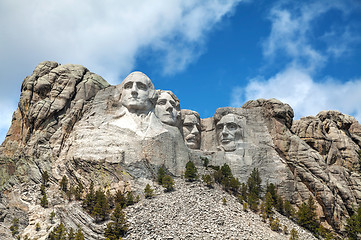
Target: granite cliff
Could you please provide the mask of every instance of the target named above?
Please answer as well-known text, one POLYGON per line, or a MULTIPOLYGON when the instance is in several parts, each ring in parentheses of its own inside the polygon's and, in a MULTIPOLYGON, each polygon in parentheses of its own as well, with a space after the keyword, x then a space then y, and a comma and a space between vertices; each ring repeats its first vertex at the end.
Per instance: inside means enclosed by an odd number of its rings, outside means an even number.
MULTIPOLYGON (((23 81, 18 109, 14 112, 11 126, 5 139, 0 148, 0 200, 0 238, 11 238, 9 227, 14 216, 20 219, 21 235, 31 234, 39 238, 45 238, 54 225, 47 220, 50 212, 57 211, 57 222, 64 221, 71 227, 81 226, 88 240, 101 237, 105 224, 98 224, 76 203, 68 203, 59 190, 59 183, 63 176, 67 177, 71 185, 82 184, 87 187, 92 180, 96 187, 106 189, 113 193, 118 190, 138 192, 141 196, 146 183, 153 185, 153 179, 160 166, 164 166, 169 174, 179 178, 184 172, 186 163, 191 160, 200 168, 202 164, 201 158, 207 157, 212 165, 220 166, 227 163, 240 181, 245 182, 253 169, 258 168, 264 183, 268 182, 277 185, 280 195, 297 207, 311 196, 316 200, 318 216, 323 225, 338 232, 343 232, 346 218, 350 216, 361 201, 360 150, 361 144, 361 126, 355 118, 336 111, 322 111, 316 116, 306 117, 293 121, 294 113, 290 106, 275 99, 260 99, 247 102, 240 108, 219 108, 212 118, 201 119, 198 113, 181 108, 181 101, 170 91, 156 90, 151 81, 145 74, 138 72, 131 73, 120 85, 111 86, 102 78, 82 66, 69 64, 65 65, 47 61, 38 65, 31 76, 26 77, 23 81), (39 204, 41 196, 40 187, 42 175, 45 171, 49 174, 49 186, 48 190, 49 208, 42 208, 39 204), (35 231, 35 225, 41 219, 44 225, 41 231, 35 231)), ((128 213, 135 214, 144 210, 142 203, 128 213)), ((225 207, 223 215, 235 214, 232 209, 225 207)), ((204 236, 212 237, 214 232, 211 228, 204 236)), ((134 225, 132 235, 138 236, 134 225)))

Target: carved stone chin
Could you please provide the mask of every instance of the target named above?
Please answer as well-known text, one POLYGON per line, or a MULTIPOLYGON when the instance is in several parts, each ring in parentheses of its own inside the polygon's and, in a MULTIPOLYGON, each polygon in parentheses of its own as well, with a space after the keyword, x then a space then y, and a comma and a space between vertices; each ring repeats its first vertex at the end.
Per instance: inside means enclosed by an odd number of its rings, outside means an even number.
POLYGON ((220 119, 220 121, 216 124, 216 128, 218 143, 219 144, 218 149, 223 150, 227 152, 231 151, 235 151, 237 147, 237 142, 239 142, 243 137, 243 130, 240 121, 239 116, 238 116, 234 114, 228 114, 224 116, 220 119))

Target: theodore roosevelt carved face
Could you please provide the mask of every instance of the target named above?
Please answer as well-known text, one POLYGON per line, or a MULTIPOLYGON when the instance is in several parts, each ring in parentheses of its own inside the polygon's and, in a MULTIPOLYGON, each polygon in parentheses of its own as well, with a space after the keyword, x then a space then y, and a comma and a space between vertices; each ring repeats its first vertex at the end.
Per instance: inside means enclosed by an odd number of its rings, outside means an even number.
POLYGON ((167 91, 157 90, 158 95, 158 99, 155 108, 155 113, 158 118, 164 123, 173 126, 177 126, 179 122, 180 118, 180 104, 178 99, 171 91, 167 91))
POLYGON ((156 96, 154 86, 149 78, 144 74, 140 72, 133 72, 127 76, 124 80, 121 85, 121 91, 122 91, 120 100, 123 106, 125 106, 130 112, 138 114, 147 113, 154 107, 154 100, 156 96))
POLYGON ((182 114, 183 132, 185 143, 189 148, 194 149, 199 149, 200 147, 201 138, 200 129, 200 117, 198 113, 190 110, 182 110, 181 113, 182 114))
POLYGON ((241 118, 238 116, 234 114, 228 114, 224 116, 217 122, 216 126, 216 130, 219 147, 225 151, 233 151, 235 150, 237 146, 236 144, 239 140, 243 138, 243 131, 241 123, 241 118))

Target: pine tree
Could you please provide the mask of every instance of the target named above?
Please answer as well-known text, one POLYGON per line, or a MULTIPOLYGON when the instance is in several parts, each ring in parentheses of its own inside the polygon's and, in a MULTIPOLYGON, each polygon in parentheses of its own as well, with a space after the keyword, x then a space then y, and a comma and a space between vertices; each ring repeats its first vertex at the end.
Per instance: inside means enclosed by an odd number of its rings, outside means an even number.
POLYGON ((58 226, 51 231, 48 237, 48 240, 66 240, 67 234, 66 228, 65 227, 63 223, 60 223, 58 226))
POLYGON ((12 225, 9 227, 11 228, 9 228, 12 233, 13 238, 14 237, 18 234, 19 234, 19 219, 15 217, 12 221, 12 225))
POLYGON ((66 176, 64 175, 60 183, 60 187, 62 191, 67 192, 68 188, 67 189, 68 185, 67 187, 68 183, 68 180, 66 176))
POLYGON ((307 203, 303 203, 299 208, 299 209, 296 214, 297 216, 297 222, 302 226, 314 233, 316 233, 319 226, 319 224, 317 220, 317 216, 315 211, 316 209, 315 203, 312 196, 310 196, 307 203))
POLYGON ((257 199, 258 200, 261 196, 262 189, 261 188, 261 183, 262 181, 260 177, 259 172, 257 168, 254 168, 247 182, 249 195, 250 194, 253 193, 254 195, 257 199))
POLYGON ((345 230, 347 235, 349 239, 354 240, 359 239, 359 238, 361 235, 361 205, 360 205, 357 210, 351 217, 346 219, 346 225, 345 230))
POLYGON ((38 222, 35 227, 36 229, 36 231, 40 231, 41 229, 40 224, 38 222))
POLYGON ((74 193, 75 199, 77 200, 81 200, 82 198, 83 193, 84 189, 84 188, 81 182, 79 182, 79 183, 76 187, 74 193))
POLYGON ((97 190, 95 196, 95 205, 92 211, 92 214, 95 218, 96 222, 102 221, 106 219, 108 217, 109 213, 109 207, 106 196, 102 190, 97 190))
POLYGON ((265 211, 268 217, 273 215, 273 200, 272 196, 270 192, 267 192, 265 199, 265 207, 264 205, 265 211))
POLYGON ((46 193, 44 191, 44 194, 41 200, 40 204, 43 208, 47 208, 48 206, 48 202, 46 193))
POLYGON ((126 205, 129 206, 134 204, 134 196, 132 192, 131 191, 127 193, 126 200, 126 205))
POLYGON ((292 228, 291 233, 290 231, 290 236, 289 240, 298 240, 299 238, 298 233, 296 229, 292 228))
POLYGON ((154 189, 153 190, 149 184, 147 184, 144 190, 145 196, 145 198, 151 198, 153 197, 153 193, 154 189))
POLYGON ((241 184, 240 183, 238 179, 238 178, 231 177, 230 180, 229 184, 230 190, 231 190, 235 193, 237 193, 239 190, 241 184))
POLYGON ((53 210, 50 214, 49 219, 52 225, 54 222, 55 213, 53 210))
POLYGON ((193 181, 194 181, 198 179, 197 170, 197 169, 192 161, 188 161, 186 165, 186 170, 184 175, 185 179, 192 182, 193 181))
POLYGON ((78 227, 78 229, 75 235, 75 236, 74 240, 84 240, 85 238, 81 228, 78 227))
POLYGON ((107 228, 105 230, 105 237, 110 239, 111 240, 117 240, 121 237, 125 235, 128 229, 128 225, 127 225, 125 216, 119 204, 117 204, 114 211, 111 216, 111 222, 107 224, 107 228))
POLYGON ((240 189, 240 200, 243 201, 247 201, 247 195, 248 197, 247 190, 247 185, 244 183, 242 183, 240 189))
POLYGON ((225 163, 221 168, 221 173, 222 171, 223 178, 229 178, 233 177, 233 175, 231 169, 228 164, 225 163))
POLYGON ((162 167, 160 167, 157 174, 157 181, 159 185, 161 185, 164 183, 162 182, 165 175, 166 175, 165 172, 164 168, 162 167))
POLYGON ((202 179, 204 183, 205 183, 207 187, 212 188, 213 188, 214 181, 213 181, 212 177, 208 174, 204 175, 202 175, 202 179))
POLYGON ((114 198, 114 203, 115 205, 118 204, 122 207, 125 208, 127 204, 127 200, 124 195, 120 190, 117 190, 117 191, 114 198))
POLYGON ((74 240, 75 237, 74 230, 71 226, 68 233, 68 237, 67 240, 74 240))
POLYGON ((48 185, 49 177, 47 170, 46 172, 45 170, 42 174, 42 184, 46 186, 48 185))
POLYGON ((89 213, 91 213, 96 203, 95 204, 96 200, 94 189, 94 184, 91 180, 89 190, 85 197, 85 198, 82 205, 85 210, 89 213))
POLYGON ((162 180, 162 185, 165 189, 166 192, 169 192, 173 190, 174 188, 174 182, 171 176, 167 175, 165 175, 162 180))
POLYGON ((294 218, 295 214, 295 210, 292 206, 290 202, 287 199, 284 204, 284 213, 286 217, 290 218, 294 218))

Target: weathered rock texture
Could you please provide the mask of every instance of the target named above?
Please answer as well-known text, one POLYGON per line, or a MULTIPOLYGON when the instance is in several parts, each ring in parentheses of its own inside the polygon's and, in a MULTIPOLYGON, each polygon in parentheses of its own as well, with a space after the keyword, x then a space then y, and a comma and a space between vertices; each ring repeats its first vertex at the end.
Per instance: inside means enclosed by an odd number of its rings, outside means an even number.
MULTIPOLYGON (((174 126, 161 121, 154 113, 157 95, 152 95, 146 113, 139 111, 139 106, 124 104, 125 93, 136 96, 149 86, 153 94, 154 86, 143 73, 135 73, 126 80, 132 84, 111 86, 101 77, 78 65, 60 65, 54 62, 42 62, 23 83, 18 109, 14 113, 12 123, 5 140, 0 148, 0 238, 11 239, 9 227, 14 216, 20 219, 20 230, 22 235, 28 234, 44 239, 54 225, 47 219, 52 210, 57 212, 56 223, 63 221, 74 228, 81 226, 88 239, 96 239, 102 236, 105 224, 95 224, 89 215, 84 212, 78 202, 68 203, 59 191, 59 181, 66 175, 72 187, 81 182, 86 187, 92 180, 97 188, 102 188, 114 193, 116 190, 142 192, 147 183, 151 183, 158 168, 163 165, 170 175, 182 176, 185 164, 190 159, 201 167, 200 157, 207 157, 212 165, 228 164, 241 182, 245 182, 253 169, 258 167, 264 183, 269 182, 276 184, 282 197, 297 206, 312 196, 316 201, 319 218, 323 224, 337 231, 342 231, 347 217, 353 213, 353 207, 361 202, 360 150, 361 138, 361 126, 354 118, 335 111, 322 111, 315 117, 307 117, 294 121, 292 107, 275 99, 249 101, 240 108, 219 108, 213 117, 195 121, 189 129, 200 132, 200 144, 195 147, 187 147, 184 140, 184 125, 174 126), (50 208, 46 209, 39 206, 41 196, 40 191, 41 175, 45 170, 50 174, 50 186, 47 190, 50 208), (35 223, 42 218, 42 231, 35 232, 35 223)), ((178 183, 185 195, 179 196, 175 193, 161 211, 169 213, 177 198, 194 198, 199 210, 200 220, 195 216, 187 227, 197 236, 198 231, 204 231, 196 225, 196 221, 213 222, 212 218, 223 218, 215 212, 202 213, 204 207, 209 205, 207 198, 216 199, 215 193, 199 188, 188 190, 179 182, 178 183)), ((150 214, 155 209, 161 208, 156 199, 136 205, 128 210, 132 231, 128 237, 137 239, 142 233, 140 227, 147 223, 136 214, 150 214)), ((239 206, 231 205, 226 207, 218 206, 217 211, 236 218, 242 223, 248 217, 238 212, 239 206)), ((155 236, 166 237, 160 228, 165 225, 155 223, 147 231, 155 236)), ((230 228, 225 217, 225 226, 219 228, 219 233, 231 237, 230 228)), ((172 112, 171 103, 157 109, 172 112)), ((217 232, 206 232, 204 236, 217 238, 217 232)), ((258 219, 251 217, 247 224, 257 223, 258 219)), ((240 228, 244 234, 259 233, 240 228)), ((175 222, 181 221, 182 215, 176 215, 175 222)), ((184 234, 175 230, 174 235, 184 234)), ((267 229, 265 233, 273 236, 267 229)))

